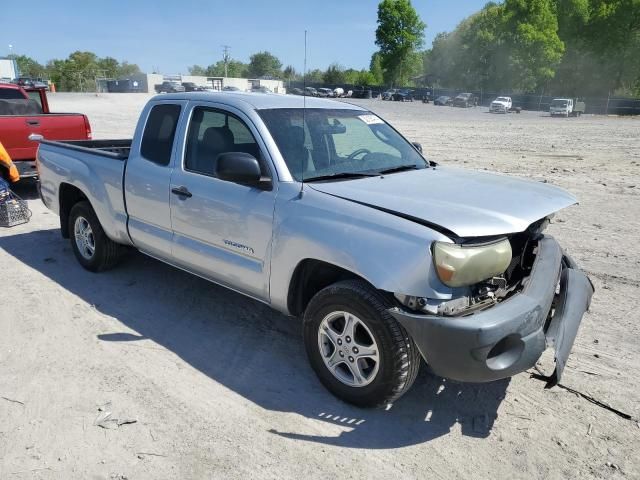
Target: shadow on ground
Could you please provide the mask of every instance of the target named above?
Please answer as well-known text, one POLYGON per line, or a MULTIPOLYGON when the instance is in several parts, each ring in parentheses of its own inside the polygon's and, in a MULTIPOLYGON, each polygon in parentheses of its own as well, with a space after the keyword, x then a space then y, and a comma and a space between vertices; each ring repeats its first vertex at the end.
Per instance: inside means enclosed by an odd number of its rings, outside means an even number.
POLYGON ((11 190, 21 198, 27 200, 38 199, 39 197, 38 191, 36 187, 36 179, 32 178, 23 178, 18 182, 10 185, 11 190))
POLYGON ((459 384, 432 376, 423 369, 412 390, 388 410, 362 410, 339 401, 323 388, 308 365, 298 321, 275 312, 267 306, 141 255, 133 253, 115 270, 95 275, 82 269, 75 260, 68 241, 61 238, 57 229, 0 237, 0 248, 79 297, 102 313, 115 318, 138 335, 119 331, 97 336, 104 342, 137 342, 147 338, 171 351, 207 376, 265 409, 289 412, 347 427, 340 435, 331 437, 310 436, 273 427, 271 433, 289 438, 353 448, 396 448, 425 442, 446 434, 459 423, 463 435, 483 438, 489 435, 508 384, 508 380, 479 385, 459 384))

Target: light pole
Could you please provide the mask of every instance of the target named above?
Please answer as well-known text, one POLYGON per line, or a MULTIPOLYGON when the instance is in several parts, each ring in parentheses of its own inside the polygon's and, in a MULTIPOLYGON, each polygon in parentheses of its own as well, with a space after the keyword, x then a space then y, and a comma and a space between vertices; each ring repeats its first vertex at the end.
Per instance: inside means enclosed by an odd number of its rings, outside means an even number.
POLYGON ((228 77, 228 64, 230 59, 230 55, 229 52, 230 46, 226 45, 223 45, 223 54, 224 70, 224 74, 225 78, 228 77))

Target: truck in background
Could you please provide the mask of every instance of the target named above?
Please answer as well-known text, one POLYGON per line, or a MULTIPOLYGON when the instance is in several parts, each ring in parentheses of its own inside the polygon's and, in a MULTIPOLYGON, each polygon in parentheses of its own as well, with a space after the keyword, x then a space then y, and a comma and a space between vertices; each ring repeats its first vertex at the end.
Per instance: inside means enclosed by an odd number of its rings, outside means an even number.
POLYGON ((513 107, 513 105, 511 97, 505 96, 500 96, 490 103, 489 113, 504 113, 504 114, 513 112, 517 113, 521 113, 521 107, 513 107))
POLYGON ((551 116, 559 116, 570 117, 568 116, 578 117, 585 112, 586 104, 578 99, 566 98, 554 98, 550 104, 549 111, 551 116))
MULTIPOLYGON (((37 177, 35 159, 38 145, 28 140, 31 134, 41 135, 49 139, 66 140, 84 140, 91 139, 91 129, 89 121, 85 115, 77 113, 54 113, 50 112, 45 88, 23 88, 14 84, 0 83, 0 140, 17 168, 21 177, 37 177)), ((8 173, 4 167, 0 167, 0 176, 8 178, 8 173)))

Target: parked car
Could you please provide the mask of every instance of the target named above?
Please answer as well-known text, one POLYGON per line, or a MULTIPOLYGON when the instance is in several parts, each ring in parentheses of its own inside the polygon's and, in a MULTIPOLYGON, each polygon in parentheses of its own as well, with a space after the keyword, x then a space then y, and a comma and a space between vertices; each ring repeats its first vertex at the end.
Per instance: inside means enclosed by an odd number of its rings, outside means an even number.
POLYGON ((252 93, 273 93, 272 90, 265 86, 253 86, 251 90, 252 93))
POLYGON ((303 95, 304 93, 302 89, 296 87, 289 89, 288 93, 294 95, 303 95))
POLYGON ((320 97, 334 97, 334 93, 332 89, 328 88, 318 88, 317 90, 319 98, 320 97))
POLYGON ((20 77, 15 79, 11 82, 24 88, 35 88, 48 90, 49 88, 48 82, 44 81, 45 80, 39 78, 25 77, 20 77))
POLYGON ((576 99, 568 98, 557 98, 552 100, 549 110, 551 116, 562 116, 567 117, 571 116, 578 117, 585 112, 586 107, 585 103, 576 99))
POLYGON ((395 89, 390 89, 385 91, 384 91, 381 96, 381 99, 384 100, 393 100, 393 95, 399 90, 395 89))
POLYGON ((439 106, 452 106, 453 104, 453 98, 452 98, 448 96, 440 96, 434 100, 434 105, 439 106))
POLYGON ((206 89, 205 87, 201 86, 198 85, 193 82, 182 82, 182 86, 184 87, 184 91, 186 92, 190 92, 205 91, 206 89))
POLYGON ((398 90, 393 94, 392 99, 395 101, 400 101, 404 102, 407 101, 413 102, 414 100, 413 93, 415 93, 411 90, 398 90))
POLYGON ((309 98, 304 106, 287 96, 216 93, 193 98, 185 93, 152 98, 142 112, 132 140, 63 143, 41 139, 38 155, 41 196, 46 206, 60 215, 61 231, 82 267, 95 272, 115 267, 124 249, 131 248, 266 303, 287 315, 303 318, 303 337, 310 363, 322 383, 338 397, 360 406, 387 405, 407 391, 417 377, 422 355, 436 375, 462 382, 485 382, 511 376, 533 367, 545 348, 555 349, 555 368, 548 383, 558 383, 593 291, 592 284, 554 238, 543 233, 554 213, 578 202, 570 193, 549 184, 471 170, 443 167, 425 159, 419 149, 374 113, 358 106, 325 99, 309 98))
POLYGON ((162 84, 155 85, 155 89, 156 93, 177 93, 185 91, 185 87, 177 81, 163 81, 162 84))
POLYGON ((352 90, 351 98, 369 99, 374 97, 373 91, 372 89, 367 87, 361 86, 362 87, 357 87, 352 90))
MULTIPOLYGON (((32 134, 42 135, 49 139, 84 140, 91 138, 91 129, 89 121, 85 114, 73 113, 54 113, 50 111, 45 88, 21 87, 11 83, 0 83, 0 141, 12 159, 19 172, 21 177, 36 177, 38 174, 35 163, 37 145, 27 138, 32 134)), ((0 175, 6 177, 7 173, 4 169, 0 168, 0 175)))
POLYGON ((316 89, 312 87, 305 87, 304 89, 304 93, 306 96, 310 96, 317 97, 318 95, 318 93, 316 89))
POLYGON ((344 88, 338 87, 333 90, 333 96, 337 98, 343 97, 345 94, 344 88))
POLYGON ((462 93, 454 98, 453 103, 453 107, 461 107, 465 108, 477 106, 477 98, 471 93, 462 93))

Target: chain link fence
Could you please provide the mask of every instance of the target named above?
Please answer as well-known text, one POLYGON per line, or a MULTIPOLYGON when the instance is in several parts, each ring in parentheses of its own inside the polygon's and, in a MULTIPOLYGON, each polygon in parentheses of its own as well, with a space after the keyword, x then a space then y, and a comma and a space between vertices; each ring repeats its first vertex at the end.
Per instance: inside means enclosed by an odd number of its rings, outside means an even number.
MULTIPOLYGON (((412 91, 414 99, 418 101, 427 96, 431 101, 440 96, 454 97, 461 93, 471 93, 478 99, 478 105, 488 107, 497 96, 510 96, 514 106, 527 110, 547 112, 550 104, 554 98, 569 98, 565 97, 536 94, 528 94, 501 92, 486 92, 479 90, 464 90, 448 88, 438 88, 398 87, 400 90, 404 89, 412 91)), ((585 113, 603 115, 640 115, 640 99, 635 98, 605 96, 601 97, 580 97, 577 99, 586 103, 585 113)), ((352 91, 355 98, 377 98, 388 88, 379 86, 366 86, 347 84, 335 84, 307 83, 306 87, 323 88, 342 88, 345 92, 352 91)), ((286 89, 298 88, 302 90, 304 86, 303 82, 290 82, 286 89)))

